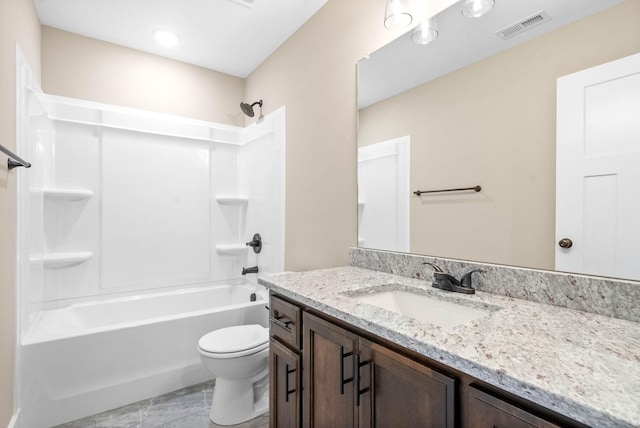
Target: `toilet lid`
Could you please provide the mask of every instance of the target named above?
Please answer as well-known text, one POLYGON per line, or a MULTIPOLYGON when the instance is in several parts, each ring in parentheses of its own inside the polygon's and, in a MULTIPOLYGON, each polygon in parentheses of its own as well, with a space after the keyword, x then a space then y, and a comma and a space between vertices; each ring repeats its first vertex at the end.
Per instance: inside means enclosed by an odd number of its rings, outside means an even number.
POLYGON ((213 331, 203 336, 199 341, 198 345, 200 349, 210 353, 233 353, 258 347, 268 342, 269 338, 267 329, 259 325, 248 325, 234 326, 220 329, 213 331))

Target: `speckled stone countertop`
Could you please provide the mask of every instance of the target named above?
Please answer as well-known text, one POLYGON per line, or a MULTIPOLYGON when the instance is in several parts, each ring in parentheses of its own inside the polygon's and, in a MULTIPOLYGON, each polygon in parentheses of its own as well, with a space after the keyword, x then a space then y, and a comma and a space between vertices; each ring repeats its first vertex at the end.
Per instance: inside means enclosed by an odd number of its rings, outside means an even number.
POLYGON ((628 321, 482 292, 466 295, 438 290, 425 281, 356 267, 343 267, 305 272, 273 274, 259 279, 260 283, 273 291, 454 368, 495 386, 593 427, 640 427, 640 323, 628 321), (490 315, 450 328, 443 328, 357 301, 348 295, 377 291, 381 289, 409 289, 417 293, 469 306, 490 309, 490 315))

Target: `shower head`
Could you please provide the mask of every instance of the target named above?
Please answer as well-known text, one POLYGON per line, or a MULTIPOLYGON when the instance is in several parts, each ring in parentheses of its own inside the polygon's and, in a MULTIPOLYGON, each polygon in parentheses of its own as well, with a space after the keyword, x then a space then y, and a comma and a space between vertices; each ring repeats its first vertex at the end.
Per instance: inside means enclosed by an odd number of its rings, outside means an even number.
POLYGON ((260 107, 260 116, 262 116, 262 108, 263 102, 264 101, 260 100, 250 104, 249 104, 245 102, 240 103, 240 106, 243 112, 249 117, 254 117, 255 113, 253 109, 254 106, 257 105, 260 107))

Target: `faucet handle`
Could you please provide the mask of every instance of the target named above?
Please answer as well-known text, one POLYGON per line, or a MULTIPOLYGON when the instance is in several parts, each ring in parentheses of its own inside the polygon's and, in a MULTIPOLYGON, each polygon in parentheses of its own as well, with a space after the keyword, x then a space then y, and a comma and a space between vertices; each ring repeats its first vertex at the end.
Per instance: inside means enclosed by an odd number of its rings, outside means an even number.
POLYGON ((246 246, 252 247, 254 252, 256 253, 260 253, 262 248, 262 239, 260 234, 258 233, 257 233, 253 235, 252 241, 246 242, 246 246))
POLYGON ((423 262, 422 264, 428 265, 434 268, 435 272, 443 272, 443 271, 440 267, 435 264, 428 262, 423 262))
POLYGON ((472 274, 476 272, 483 274, 485 271, 481 269, 476 269, 468 272, 464 275, 463 276, 460 281, 461 285, 467 287, 472 288, 472 274))

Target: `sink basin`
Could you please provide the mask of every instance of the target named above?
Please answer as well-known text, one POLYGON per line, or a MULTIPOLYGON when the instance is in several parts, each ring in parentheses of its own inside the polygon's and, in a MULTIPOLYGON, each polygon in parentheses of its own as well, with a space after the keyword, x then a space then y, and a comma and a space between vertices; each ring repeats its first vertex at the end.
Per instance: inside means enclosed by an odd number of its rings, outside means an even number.
POLYGON ((494 310, 469 306, 410 292, 397 290, 386 290, 352 296, 355 300, 409 317, 448 329, 482 317, 494 312, 494 310))

